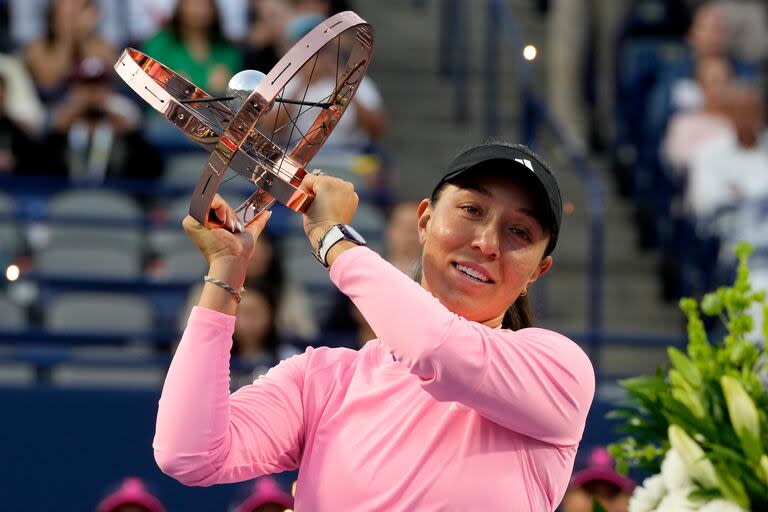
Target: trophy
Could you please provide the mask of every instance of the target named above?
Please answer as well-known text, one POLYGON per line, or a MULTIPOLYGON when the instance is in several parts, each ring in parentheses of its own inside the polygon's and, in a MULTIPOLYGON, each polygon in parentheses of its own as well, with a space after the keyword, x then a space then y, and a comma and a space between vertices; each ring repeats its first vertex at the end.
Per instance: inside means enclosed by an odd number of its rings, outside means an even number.
POLYGON ((215 221, 210 215, 210 205, 228 171, 249 181, 256 189, 235 211, 240 222, 245 226, 277 201, 295 211, 305 212, 314 197, 299 188, 309 163, 319 150, 341 118, 367 71, 374 42, 372 27, 354 12, 346 11, 333 16, 319 24, 295 44, 266 75, 256 70, 240 71, 230 81, 226 96, 214 97, 159 62, 133 48, 126 48, 114 66, 118 75, 142 98, 185 134, 208 151, 210 155, 190 201, 189 214, 204 225, 215 221))

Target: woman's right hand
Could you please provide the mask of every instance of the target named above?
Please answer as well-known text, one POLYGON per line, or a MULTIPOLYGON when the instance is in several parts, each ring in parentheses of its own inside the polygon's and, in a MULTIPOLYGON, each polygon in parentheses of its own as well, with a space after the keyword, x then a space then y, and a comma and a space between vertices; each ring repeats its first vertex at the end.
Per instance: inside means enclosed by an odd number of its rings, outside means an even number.
POLYGON ((183 226, 187 234, 203 255, 210 266, 222 263, 230 265, 246 267, 253 254, 256 240, 264 228, 271 215, 271 211, 264 212, 247 226, 242 226, 238 221, 234 211, 217 193, 211 204, 210 216, 213 220, 205 226, 189 215, 183 220, 183 226))

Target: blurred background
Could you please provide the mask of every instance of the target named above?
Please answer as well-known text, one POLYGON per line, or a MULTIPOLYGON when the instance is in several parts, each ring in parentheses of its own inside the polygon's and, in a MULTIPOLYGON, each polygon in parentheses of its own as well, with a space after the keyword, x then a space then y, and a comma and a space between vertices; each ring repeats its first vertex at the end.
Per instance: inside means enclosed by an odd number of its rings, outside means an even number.
MULTIPOLYGON (((377 37, 368 76, 344 117, 346 123, 313 161, 313 166, 353 181, 363 200, 352 224, 386 257, 405 272, 412 272, 419 257, 415 210, 457 152, 492 135, 531 145, 553 165, 563 191, 566 214, 552 272, 531 289, 538 324, 567 334, 583 346, 594 363, 599 386, 563 511, 591 510, 583 496, 599 495, 610 512, 625 510, 631 483, 612 475, 610 458, 599 448, 617 437, 605 414, 622 395, 616 379, 651 372, 666 362, 666 346, 685 344, 685 325, 676 304, 681 296, 697 296, 733 278, 735 241, 748 239, 756 248, 751 270, 756 288, 768 284, 768 149, 765 138, 765 65, 768 52, 768 8, 761 0, 388 0, 0 0, 0 383, 0 436, 6 449, 0 469, 0 503, 11 510, 115 510, 127 502, 152 510, 263 510, 255 497, 290 492, 296 474, 277 475, 276 483, 251 482, 205 489, 185 488, 156 469, 151 450, 156 405, 166 369, 206 270, 204 260, 185 237, 180 224, 207 155, 137 97, 115 74, 112 67, 124 47, 135 46, 213 94, 224 94, 230 77, 243 68, 268 72, 291 44, 327 16, 351 8, 373 25, 377 37)), ((267 234, 260 239, 239 310, 233 352, 232 389, 246 384, 280 360, 313 345, 356 347, 375 336, 349 301, 338 293, 310 254, 298 216, 276 206, 267 234)), ((248 195, 247 184, 231 182, 231 195, 248 195)))

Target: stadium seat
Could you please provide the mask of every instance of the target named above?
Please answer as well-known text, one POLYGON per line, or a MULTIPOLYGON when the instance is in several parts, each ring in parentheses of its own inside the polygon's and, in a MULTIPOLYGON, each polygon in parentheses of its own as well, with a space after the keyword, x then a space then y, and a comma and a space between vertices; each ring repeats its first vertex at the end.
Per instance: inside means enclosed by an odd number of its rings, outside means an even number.
POLYGON ((89 277, 97 277, 123 279, 136 279, 142 275, 142 264, 141 257, 138 251, 127 250, 114 247, 102 247, 98 249, 91 247, 61 247, 53 246, 39 250, 35 255, 35 268, 41 275, 49 277, 70 277, 74 278, 89 277))
POLYGON ((160 257, 160 267, 153 276, 154 279, 160 281, 166 280, 171 281, 178 281, 187 280, 191 281, 200 279, 208 271, 208 265, 205 259, 193 245, 192 247, 166 251, 160 257))
POLYGON ((83 217, 99 219, 140 221, 143 215, 140 206, 131 196, 117 191, 98 188, 86 188, 82 189, 73 189, 58 193, 48 203, 47 212, 48 216, 53 219, 65 217, 83 217))
POLYGON ((153 328, 153 312, 150 303, 142 297, 132 295, 98 292, 73 292, 60 294, 50 301, 44 314, 44 326, 53 333, 82 333, 141 334, 146 333, 153 328))
POLYGON ((4 193, 0 193, 0 255, 12 259, 17 256, 23 251, 24 243, 21 231, 15 220, 16 210, 15 202, 12 197, 4 193))
POLYGON ((193 188, 202 174, 202 170, 208 160, 209 154, 203 150, 198 152, 188 152, 175 155, 168 157, 162 179, 163 184, 168 186, 193 188))
POLYGON ((0 315, 0 329, 5 330, 13 330, 26 328, 28 324, 28 320, 27 313, 24 307, 16 303, 4 296, 0 295, 0 311, 2 311, 2 315, 0 315))
POLYGON ((123 390, 138 389, 161 389, 166 372, 160 368, 145 368, 139 367, 135 368, 100 366, 83 366, 75 364, 62 364, 55 367, 51 373, 51 381, 53 385, 60 387, 75 387, 79 389, 88 388, 98 388, 111 387, 123 390))

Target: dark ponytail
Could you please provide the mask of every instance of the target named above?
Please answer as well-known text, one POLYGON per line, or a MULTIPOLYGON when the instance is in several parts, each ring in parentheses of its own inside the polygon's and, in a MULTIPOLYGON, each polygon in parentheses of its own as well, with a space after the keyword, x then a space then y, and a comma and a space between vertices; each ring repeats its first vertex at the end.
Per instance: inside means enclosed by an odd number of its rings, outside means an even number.
POLYGON ((534 326, 534 321, 533 314, 527 295, 520 295, 505 313, 502 322, 502 328, 514 330, 518 330, 534 326))

